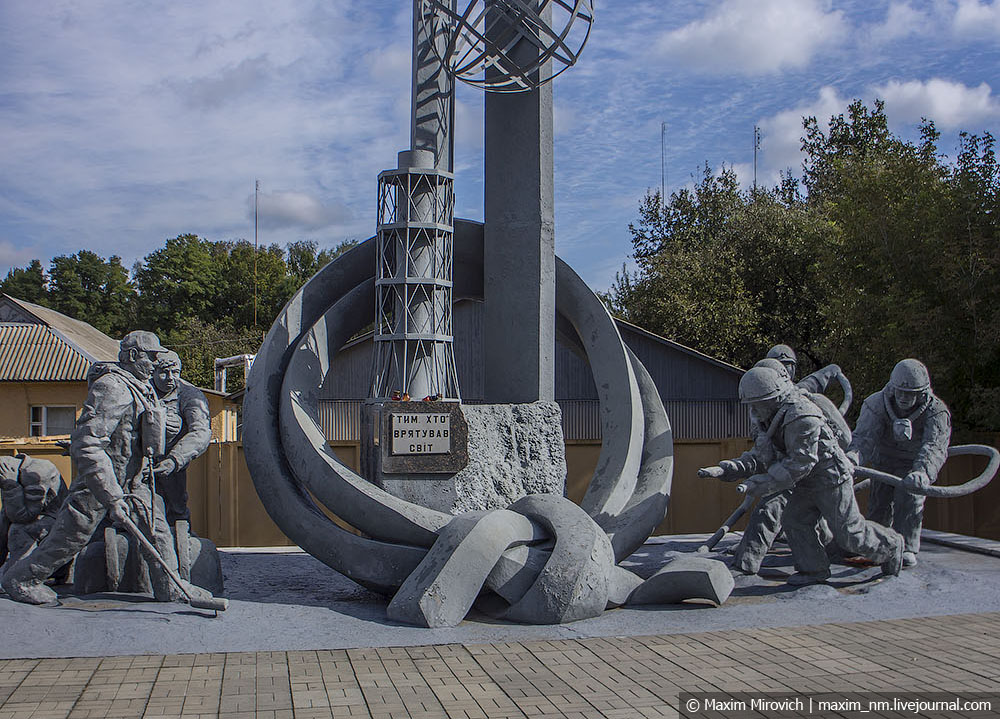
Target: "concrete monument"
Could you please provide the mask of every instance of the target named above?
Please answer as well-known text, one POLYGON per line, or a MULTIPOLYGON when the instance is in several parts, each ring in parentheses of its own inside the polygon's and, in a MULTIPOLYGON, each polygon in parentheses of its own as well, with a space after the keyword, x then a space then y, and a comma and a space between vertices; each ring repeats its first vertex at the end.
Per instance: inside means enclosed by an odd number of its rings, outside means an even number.
POLYGON ((255 486, 267 510, 287 536, 325 563, 366 587, 391 596, 389 617, 429 627, 459 623, 472 606, 521 623, 560 623, 591 617, 613 606, 703 598, 722 603, 734 585, 724 563, 698 558, 668 564, 647 582, 617 565, 643 543, 666 513, 673 468, 671 429, 652 379, 624 344, 601 301, 554 253, 551 77, 574 63, 593 22, 590 2, 470 2, 462 11, 447 1, 415 0, 412 148, 400 154, 398 168, 380 176, 378 235, 328 265, 301 288, 274 322, 249 373, 244 409, 244 447, 255 486), (316 400, 335 353, 369 321, 363 308, 376 306, 373 391, 363 438, 367 460, 364 477, 344 466, 327 446, 317 420, 316 400), (589 360, 599 392, 604 442, 597 468, 581 507, 562 497, 564 461, 553 387, 553 356, 557 332, 589 360), (451 84, 455 78, 486 88, 486 225, 453 219, 451 212, 451 84), (451 356, 450 302, 460 298, 483 299, 487 407, 463 406, 451 356), (436 499, 441 487, 459 497, 470 486, 477 496, 487 476, 495 491, 481 507, 436 499), (538 467, 560 480, 540 491, 526 482, 538 467), (326 517, 318 501, 361 533, 346 532, 326 517), (501 428, 514 439, 510 446, 488 447, 501 428), (530 471, 516 474, 518 456, 531 458, 530 471))
MULTIPOLYGON (((202 391, 180 378, 181 360, 174 351, 166 351, 158 355, 151 379, 155 395, 164 410, 165 453, 152 458, 153 488, 164 506, 165 517, 172 534, 177 558, 177 570, 180 577, 215 594, 220 594, 224 589, 220 560, 214 543, 194 535, 190 527, 186 472, 188 464, 207 449, 211 439, 211 423, 208 402, 202 391)), ((127 532, 118 530, 106 520, 77 560, 78 571, 73 590, 86 594, 105 591, 147 593, 152 591, 150 568, 137 539, 127 532)))
POLYGON ((193 606, 224 610, 225 602, 177 577, 177 559, 162 502, 152 489, 152 457, 164 454, 164 411, 149 382, 157 356, 166 351, 152 332, 137 331, 127 334, 121 343, 118 363, 95 363, 88 377, 88 395, 70 440, 70 452, 79 473, 69 488, 68 497, 56 514, 50 531, 31 551, 7 569, 0 583, 10 598, 25 603, 46 604, 57 601, 57 594, 44 584, 46 579, 78 555, 106 520, 125 528, 138 543, 149 564, 153 596, 160 601, 188 600, 193 606))
MULTIPOLYGON (((823 411, 825 421, 836 437, 843 449, 847 449, 851 440, 851 431, 844 417, 851 403, 853 396, 851 385, 837 364, 831 364, 795 383, 798 361, 793 350, 786 345, 775 345, 757 366, 770 366, 780 372, 799 392, 803 393, 823 411), (823 394, 835 379, 843 389, 844 399, 838 408, 823 394)), ((792 490, 787 490, 760 498, 750 516, 741 541, 736 550, 735 567, 744 574, 757 574, 763 560, 781 530, 781 519, 792 490)), ((751 437, 756 444, 760 441, 765 441, 767 426, 751 411, 751 437)), ((829 546, 832 536, 825 521, 820 521, 820 530, 823 543, 829 546)), ((723 471, 737 471, 737 462, 728 461, 723 464, 723 471)))

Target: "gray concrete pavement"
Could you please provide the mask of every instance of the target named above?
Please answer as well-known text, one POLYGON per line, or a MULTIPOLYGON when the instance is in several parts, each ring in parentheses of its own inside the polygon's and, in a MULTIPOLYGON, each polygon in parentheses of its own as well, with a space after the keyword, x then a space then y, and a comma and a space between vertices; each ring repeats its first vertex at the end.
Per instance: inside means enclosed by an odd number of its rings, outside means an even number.
MULTIPOLYGON (((528 626, 509 624, 476 614, 454 628, 429 630, 396 624, 386 619, 386 600, 364 590, 306 554, 287 550, 224 550, 222 559, 231 609, 217 616, 180 605, 161 605, 142 598, 108 594, 82 598, 64 597, 60 608, 22 606, 0 595, 0 624, 3 630, 0 658, 81 657, 151 654, 325 650, 355 648, 557 640, 720 631, 1000 611, 1000 558, 968 549, 996 550, 996 543, 968 539, 964 549, 926 542, 917 567, 891 579, 879 578, 879 569, 838 566, 829 584, 793 590, 780 580, 793 569, 786 550, 768 556, 760 577, 739 577, 732 598, 720 608, 694 604, 612 610, 597 618, 560 626, 528 626)), ((625 562, 644 577, 650 575, 678 552, 694 552, 701 537, 654 538, 625 562)), ((719 545, 723 550, 736 539, 732 535, 719 545)))

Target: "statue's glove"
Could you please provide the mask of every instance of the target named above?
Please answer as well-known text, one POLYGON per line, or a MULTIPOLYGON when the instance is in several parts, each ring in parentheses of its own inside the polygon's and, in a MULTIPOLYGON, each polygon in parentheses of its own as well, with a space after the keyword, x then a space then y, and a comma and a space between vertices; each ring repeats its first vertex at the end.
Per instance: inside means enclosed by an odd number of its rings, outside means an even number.
POLYGON ((745 493, 752 496, 759 497, 767 495, 774 492, 773 486, 774 478, 767 473, 753 475, 743 480, 742 485, 746 488, 745 493))
POLYGON ((160 476, 165 476, 174 473, 179 468, 176 460, 168 456, 156 464, 153 469, 155 475, 160 476))
POLYGON ((113 503, 108 509, 108 517, 116 527, 124 527, 126 519, 130 518, 130 509, 125 499, 121 498, 113 503))
POLYGON ((931 481, 928 475, 921 471, 913 471, 908 473, 904 479, 904 488, 912 490, 925 490, 931 485, 931 481))
POLYGON ((860 453, 856 450, 851 450, 846 452, 846 456, 847 460, 851 463, 852 467, 857 467, 861 465, 860 453))

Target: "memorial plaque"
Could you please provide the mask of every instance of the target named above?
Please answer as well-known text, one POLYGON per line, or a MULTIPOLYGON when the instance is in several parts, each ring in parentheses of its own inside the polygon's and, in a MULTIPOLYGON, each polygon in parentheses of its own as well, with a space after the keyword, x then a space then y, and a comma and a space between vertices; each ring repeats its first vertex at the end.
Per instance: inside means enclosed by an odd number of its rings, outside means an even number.
POLYGON ((468 426, 459 403, 440 401, 391 401, 367 404, 363 413, 362 434, 362 475, 372 477, 404 474, 421 481, 434 475, 453 474, 463 469, 468 463, 468 426))
POLYGON ((412 455, 445 454, 451 452, 450 424, 450 413, 394 413, 390 413, 391 451, 392 455, 412 455))

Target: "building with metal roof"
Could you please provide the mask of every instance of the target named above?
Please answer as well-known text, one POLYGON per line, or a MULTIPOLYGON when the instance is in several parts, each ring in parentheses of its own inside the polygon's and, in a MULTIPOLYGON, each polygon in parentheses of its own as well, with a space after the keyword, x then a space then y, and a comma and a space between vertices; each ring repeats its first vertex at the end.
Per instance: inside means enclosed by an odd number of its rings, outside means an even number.
MULTIPOLYGON (((85 322, 67 316, 57 311, 4 294, 0 296, 0 402, 5 409, 0 415, 0 438, 60 436, 70 434, 87 395, 87 375, 93 363, 118 361, 119 342, 85 322)), ((236 407, 220 393, 204 390, 208 397, 213 419, 213 438, 220 440, 235 439, 236 407)))
MULTIPOLYGON (((749 436, 749 420, 746 408, 738 402, 738 384, 744 370, 621 320, 615 320, 624 341, 643 363, 655 382, 672 423, 675 439, 713 439, 742 438, 749 436)), ((327 439, 336 442, 357 440, 361 405, 368 395, 372 369, 372 336, 368 333, 348 344, 335 357, 319 394, 319 415, 327 439)), ((564 342, 557 340, 555 394, 562 410, 564 436, 567 441, 600 441, 598 396, 589 365, 564 342)), ((484 384, 482 353, 482 301, 460 300, 454 305, 455 358, 463 403, 483 402, 484 384)))
POLYGON ((53 310, 3 294, 0 298, 0 400, 6 409, 0 416, 0 437, 12 437, 64 435, 71 431, 87 393, 87 372, 95 362, 117 360, 119 343, 85 322, 73 319, 53 310))

